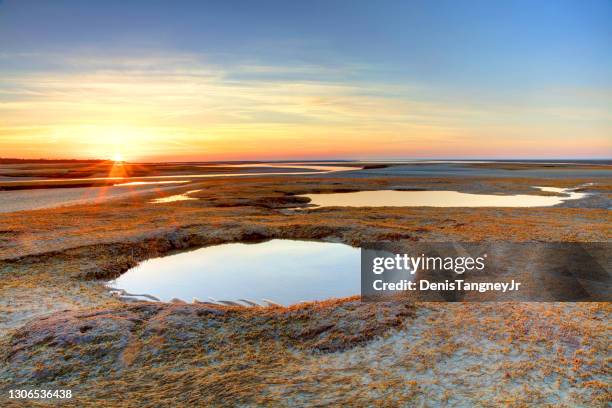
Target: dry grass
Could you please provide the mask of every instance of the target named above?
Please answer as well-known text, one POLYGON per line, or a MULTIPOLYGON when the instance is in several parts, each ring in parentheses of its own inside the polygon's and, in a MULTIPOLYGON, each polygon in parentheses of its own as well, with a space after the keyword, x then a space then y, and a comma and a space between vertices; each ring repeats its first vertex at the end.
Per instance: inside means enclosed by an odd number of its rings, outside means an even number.
POLYGON ((610 304, 429 304, 404 305, 400 303, 362 304, 352 301, 336 301, 284 310, 264 309, 255 311, 212 306, 142 304, 87 312, 68 312, 35 322, 15 332, 2 350, 9 365, 0 372, 0 387, 72 388, 76 395, 74 403, 83 406, 145 406, 178 405, 220 406, 232 405, 359 406, 469 405, 478 406, 606 406, 610 401, 607 366, 610 304))

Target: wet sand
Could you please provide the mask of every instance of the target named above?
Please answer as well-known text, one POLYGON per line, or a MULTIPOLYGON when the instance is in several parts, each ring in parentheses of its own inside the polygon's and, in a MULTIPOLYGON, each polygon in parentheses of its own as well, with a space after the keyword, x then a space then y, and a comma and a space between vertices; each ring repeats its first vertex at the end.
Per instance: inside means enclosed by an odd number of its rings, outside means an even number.
POLYGON ((480 164, 442 162, 435 163, 413 163, 409 164, 401 163, 389 163, 388 167, 382 168, 366 169, 362 171, 349 173, 354 177, 435 177, 483 177, 506 178, 518 178, 522 177, 531 178, 565 179, 570 178, 583 178, 591 180, 611 178, 612 174, 612 164, 602 164, 597 166, 579 165, 567 165, 549 168, 532 163, 520 164, 514 163, 511 170, 507 170, 508 164, 504 162, 480 164))
POLYGON ((360 168, 328 164, 324 165, 308 164, 262 164, 242 164, 218 166, 191 166, 196 169, 201 168, 202 173, 188 174, 171 174, 135 177, 121 176, 74 178, 41 178, 33 179, 29 177, 0 177, 0 213, 50 208, 90 203, 97 204, 108 201, 136 196, 145 193, 155 192, 159 193, 176 188, 176 186, 167 186, 166 183, 190 183, 195 180, 210 178, 293 175, 298 176, 314 174, 343 172, 360 168), (57 188, 58 186, 73 183, 83 183, 100 184, 99 186, 85 187, 57 188), (3 185, 10 189, 18 185, 22 190, 1 191, 3 185), (222 173, 210 173, 211 169, 220 168, 222 173), (159 180, 159 184, 154 183, 159 180))
MULTIPOLYGON (((609 179, 612 175, 612 166, 605 164, 596 166, 564 164, 552 169, 542 168, 533 163, 512 163, 513 170, 506 170, 508 163, 489 163, 483 164, 448 162, 391 163, 379 164, 348 162, 310 163, 297 162, 287 163, 228 164, 211 166, 192 165, 186 168, 202 170, 202 174, 181 174, 177 173, 153 176, 125 177, 91 177, 85 178, 39 179, 33 180, 29 177, 4 179, 4 186, 25 185, 28 190, 0 191, 0 213, 48 208, 89 203, 99 204, 106 201, 137 196, 144 193, 172 190, 175 186, 163 186, 164 180, 180 180, 189 183, 208 178, 291 175, 304 178, 315 177, 336 177, 339 173, 344 177, 359 179, 385 177, 389 178, 402 177, 454 177, 506 178, 517 177, 558 180, 574 178, 581 178, 590 182, 609 179), (132 185, 116 186, 57 188, 62 184, 83 182, 100 183, 123 183, 132 185), (33 189, 36 184, 48 184, 48 188, 33 189), (220 169, 222 173, 208 173, 215 168, 220 169), (145 185, 160 180, 160 185, 145 185)), ((576 207, 584 206, 581 202, 590 202, 589 207, 610 208, 609 200, 596 196, 592 196, 580 202, 567 201, 560 205, 576 207)), ((479 192, 479 185, 474 185, 471 192, 475 193, 479 192)), ((149 165, 152 169, 165 167, 161 165, 149 165)), ((49 165, 39 166, 48 170, 49 165)))
POLYGON ((169 186, 161 184, 157 185, 118 186, 40 189, 30 190, 4 191, 0 191, 0 213, 8 213, 17 211, 41 209, 82 204, 98 204, 113 200, 124 199, 151 192, 161 193, 178 188, 178 185, 169 186))

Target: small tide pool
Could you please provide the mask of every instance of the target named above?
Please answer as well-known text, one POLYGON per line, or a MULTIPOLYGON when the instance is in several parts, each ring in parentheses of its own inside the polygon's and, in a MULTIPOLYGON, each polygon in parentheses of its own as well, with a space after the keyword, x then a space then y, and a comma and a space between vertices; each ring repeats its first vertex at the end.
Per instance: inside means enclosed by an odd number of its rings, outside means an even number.
POLYGON ((191 190, 181 194, 178 194, 160 198, 157 198, 150 201, 152 203, 156 203, 156 204, 173 202, 180 201, 197 200, 197 198, 191 197, 189 195, 200 191, 202 190, 197 189, 199 190, 191 190))

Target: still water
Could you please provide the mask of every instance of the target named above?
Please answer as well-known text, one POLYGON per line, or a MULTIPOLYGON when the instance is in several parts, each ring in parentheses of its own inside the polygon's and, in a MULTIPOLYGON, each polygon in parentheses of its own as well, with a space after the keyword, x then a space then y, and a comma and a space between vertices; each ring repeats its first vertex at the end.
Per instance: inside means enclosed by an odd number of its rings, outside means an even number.
POLYGON ((309 194, 303 196, 310 198, 312 204, 322 207, 336 206, 355 207, 409 206, 454 207, 541 207, 558 205, 567 200, 573 200, 585 197, 586 193, 575 192, 568 189, 563 189, 548 187, 536 187, 543 191, 559 194, 552 196, 530 195, 523 194, 513 195, 475 194, 452 191, 408 191, 386 190, 364 191, 345 193, 333 193, 309 194))
POLYGON ((164 203, 180 201, 195 200, 197 200, 197 198, 191 197, 188 195, 198 192, 202 190, 197 189, 199 190, 191 190, 181 194, 173 195, 165 197, 155 199, 151 200, 151 203, 164 203))
MULTIPOLYGON (((11 180, 3 181, 3 183, 8 183, 33 184, 45 182, 92 181, 111 180, 116 180, 120 183, 114 186, 121 186, 147 184, 160 184, 160 180, 177 179, 232 177, 265 176, 292 175, 303 175, 324 174, 338 172, 360 170, 361 166, 354 167, 337 165, 330 163, 323 165, 297 164, 275 164, 261 163, 259 164, 238 164, 198 166, 204 168, 210 168, 218 166, 236 168, 244 168, 248 171, 235 173, 216 173, 190 174, 180 174, 130 177, 99 177, 77 178, 46 178, 31 180, 11 180), (285 169, 289 171, 258 171, 258 168, 263 169, 271 168, 280 170, 285 169), (142 181, 149 179, 156 181, 146 182, 142 181)), ((185 181, 165 181, 162 183, 174 183, 187 182, 192 180, 185 181)))
POLYGON ((303 301, 319 300, 356 295, 360 293, 360 250, 344 244, 276 239, 264 242, 251 244, 235 243, 212 246, 168 256, 148 260, 131 269, 109 284, 113 288, 122 289, 131 294, 149 294, 165 302, 175 298, 190 302, 195 298, 202 301, 237 301, 241 299, 263 304, 263 299, 286 305, 294 304, 303 301))

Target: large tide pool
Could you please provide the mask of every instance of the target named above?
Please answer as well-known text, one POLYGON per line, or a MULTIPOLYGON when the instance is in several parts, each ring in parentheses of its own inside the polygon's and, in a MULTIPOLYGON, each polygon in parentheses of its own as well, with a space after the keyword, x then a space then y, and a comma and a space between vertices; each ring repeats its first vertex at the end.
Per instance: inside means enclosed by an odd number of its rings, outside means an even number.
POLYGON ((536 187, 543 191, 557 194, 548 196, 524 194, 512 195, 476 194, 453 191, 409 191, 387 190, 364 191, 343 193, 332 193, 310 194, 302 196, 310 198, 312 204, 319 207, 332 207, 336 206, 353 207, 380 207, 387 206, 391 207, 410 206, 445 207, 546 207, 561 204, 565 201, 579 199, 585 197, 587 193, 576 192, 569 189, 565 189, 549 187, 536 187))
POLYGON ((145 261, 129 270, 114 281, 109 282, 109 286, 139 297, 167 301, 178 299, 189 302, 195 300, 213 302, 234 302, 245 305, 274 303, 289 305, 301 302, 352 296, 360 294, 360 250, 344 244, 321 242, 273 239, 269 241, 249 244, 243 243, 234 243, 211 246, 145 261))

